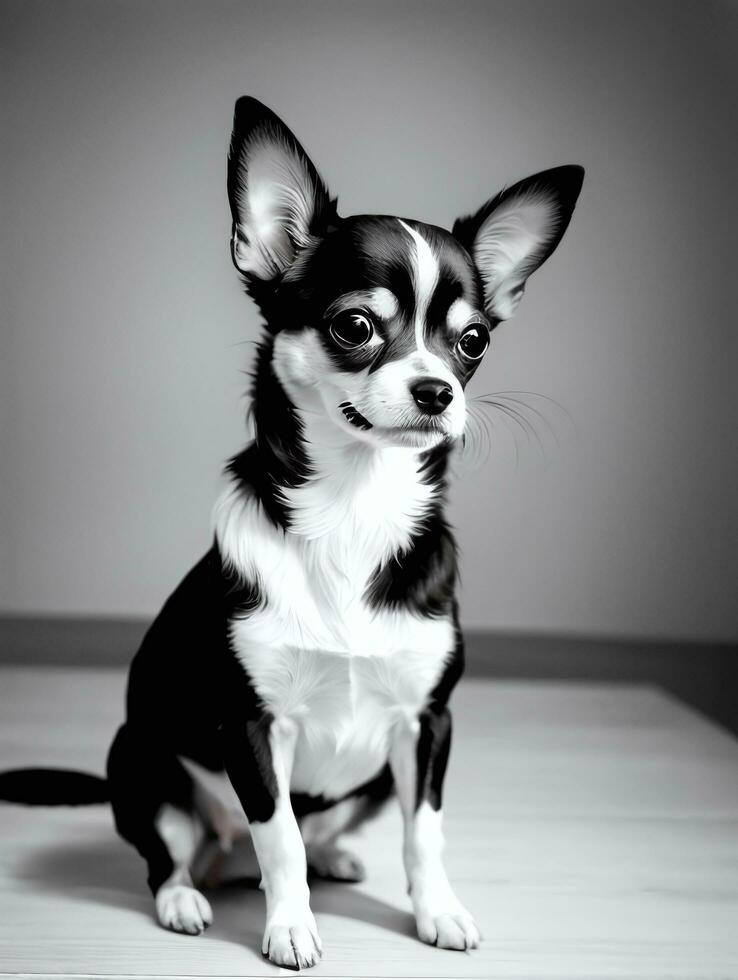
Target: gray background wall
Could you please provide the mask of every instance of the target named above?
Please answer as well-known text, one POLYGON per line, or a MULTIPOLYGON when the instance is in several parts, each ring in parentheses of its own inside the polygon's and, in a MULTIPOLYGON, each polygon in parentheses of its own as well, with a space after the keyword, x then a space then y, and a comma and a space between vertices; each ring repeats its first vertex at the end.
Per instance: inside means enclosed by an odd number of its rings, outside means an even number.
POLYGON ((2 349, 0 363, 0 610, 13 613, 150 615, 210 541, 209 515, 222 463, 244 441, 243 392, 259 321, 230 267, 224 164, 233 100, 246 91, 271 105, 295 129, 339 198, 343 212, 397 213, 448 226, 503 185, 542 167, 580 161, 589 171, 579 208, 559 252, 531 282, 517 318, 499 330, 472 393, 522 389, 547 395, 566 409, 527 395, 543 447, 497 428, 490 459, 474 472, 466 462, 454 488, 452 513, 463 552, 463 615, 469 625, 502 629, 724 640, 738 637, 736 514, 734 242, 729 227, 735 204, 735 9, 718 3, 569 2, 461 3, 32 2, 2 2, 3 80, 2 349))

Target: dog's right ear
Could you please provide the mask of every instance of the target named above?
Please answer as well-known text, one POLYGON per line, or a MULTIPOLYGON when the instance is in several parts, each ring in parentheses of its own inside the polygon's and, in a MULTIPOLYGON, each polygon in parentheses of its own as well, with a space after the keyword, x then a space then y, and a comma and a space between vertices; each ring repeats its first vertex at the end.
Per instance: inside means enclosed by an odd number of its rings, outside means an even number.
POLYGON ((513 316, 523 294, 528 277, 546 261, 557 247, 569 223, 583 182, 584 169, 577 165, 565 165, 537 173, 505 189, 483 206, 476 214, 456 221, 452 233, 470 252, 480 273, 484 290, 486 311, 494 323, 513 316))
POLYGON ((289 268, 298 252, 321 237, 336 220, 335 201, 331 201, 326 186, 294 135, 274 113, 256 99, 242 96, 236 103, 228 163, 227 189, 233 221, 231 252, 235 267, 247 277, 266 281, 274 279, 289 268))

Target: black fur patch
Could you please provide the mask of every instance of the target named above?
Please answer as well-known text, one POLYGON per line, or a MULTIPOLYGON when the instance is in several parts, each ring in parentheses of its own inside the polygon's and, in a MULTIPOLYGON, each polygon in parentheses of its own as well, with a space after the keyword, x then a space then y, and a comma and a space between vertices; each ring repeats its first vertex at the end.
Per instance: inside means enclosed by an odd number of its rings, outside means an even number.
POLYGON ((288 510, 281 498, 278 488, 302 486, 311 476, 310 462, 304 443, 301 421, 298 414, 274 373, 272 366, 273 338, 268 338, 259 345, 256 365, 252 378, 252 414, 256 435, 255 440, 240 453, 231 459, 226 469, 236 480, 242 492, 255 496, 274 525, 287 528, 289 521, 288 510))
POLYGON ((363 797, 374 803, 380 803, 390 795, 393 789, 393 778, 389 765, 385 765, 378 774, 357 788, 350 791, 337 799, 333 799, 304 793, 291 793, 291 800, 293 811, 298 818, 307 814, 323 811, 344 800, 356 797, 363 797))
POLYGON ((365 594, 365 601, 374 608, 407 609, 422 616, 437 617, 447 615, 452 607, 457 576, 457 555, 455 543, 447 524, 438 512, 427 517, 420 528, 413 537, 409 548, 393 557, 374 574, 365 594))
POLYGON ((426 799, 434 810, 441 809, 443 783, 451 745, 452 720, 448 705, 449 698, 464 670, 464 645, 458 617, 458 606, 453 602, 453 617, 455 636, 455 645, 442 674, 430 695, 427 705, 419 716, 420 730, 416 751, 417 778, 416 789, 416 809, 426 799))
POLYGON ((434 810, 440 810, 442 803, 442 788, 450 750, 452 725, 450 711, 445 708, 439 711, 427 709, 420 713, 420 730, 416 753, 417 773, 416 796, 416 808, 424 801, 428 801, 434 810))
POLYGON ((273 716, 267 712, 260 713, 256 718, 248 717, 236 701, 228 712, 222 731, 223 755, 227 774, 250 822, 265 822, 273 816, 278 792, 276 777, 274 770, 269 737, 273 716))
POLYGON ((406 609, 423 616, 440 617, 453 612, 455 588, 458 576, 457 551, 453 535, 443 516, 449 448, 448 444, 441 444, 423 454, 419 474, 423 482, 436 487, 435 504, 412 537, 409 547, 391 558, 374 572, 364 596, 365 601, 374 608, 406 609))

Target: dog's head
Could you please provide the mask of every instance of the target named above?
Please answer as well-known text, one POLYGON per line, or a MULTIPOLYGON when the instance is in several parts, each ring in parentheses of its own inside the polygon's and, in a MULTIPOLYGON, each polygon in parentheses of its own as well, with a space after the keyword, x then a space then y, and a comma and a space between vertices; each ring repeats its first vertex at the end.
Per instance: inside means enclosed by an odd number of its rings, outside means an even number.
POLYGON ((250 97, 237 101, 228 164, 228 193, 233 219, 232 258, 273 333, 272 368, 297 409, 329 420, 343 436, 379 446, 405 446, 422 451, 461 436, 466 416, 464 389, 487 351, 491 329, 515 312, 529 276, 552 254, 567 227, 583 181, 582 167, 564 166, 538 173, 502 191, 472 216, 456 221, 452 232, 414 220, 385 216, 339 217, 323 181, 293 134, 269 109, 250 97))

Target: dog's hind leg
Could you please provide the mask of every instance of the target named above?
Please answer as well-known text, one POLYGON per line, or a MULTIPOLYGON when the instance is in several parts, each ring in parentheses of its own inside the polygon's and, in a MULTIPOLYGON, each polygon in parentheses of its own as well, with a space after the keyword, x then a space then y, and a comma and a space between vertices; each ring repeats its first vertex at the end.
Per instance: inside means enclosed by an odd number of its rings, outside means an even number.
POLYGON ((179 932, 199 934, 212 923, 212 912, 206 899, 193 885, 191 870, 196 856, 205 836, 205 829, 200 817, 195 811, 185 811, 165 802, 157 814, 155 821, 156 828, 166 845, 173 863, 173 871, 156 891, 155 900, 157 916, 161 925, 179 932))
POLYGON ((306 815, 299 824, 305 845, 308 867, 311 873, 321 878, 338 881, 355 882, 363 880, 366 874, 362 861, 354 854, 340 845, 339 837, 357 824, 367 807, 366 798, 353 797, 336 804, 328 810, 306 815))
POLYGON ((353 795, 347 797, 326 810, 308 814, 300 820, 300 829, 305 843, 308 866, 312 874, 330 880, 352 882, 364 880, 366 873, 361 859, 343 846, 340 840, 342 835, 352 832, 379 812, 393 791, 393 780, 388 766, 379 775, 363 786, 353 795))
POLYGON ((158 920, 163 927, 193 935, 201 933, 213 920, 209 902, 192 886, 191 868, 204 835, 204 826, 194 807, 192 779, 176 756, 161 748, 154 735, 137 734, 129 725, 123 725, 117 734, 108 756, 108 778, 116 827, 123 838, 133 844, 148 864, 148 884, 154 896, 158 920))

